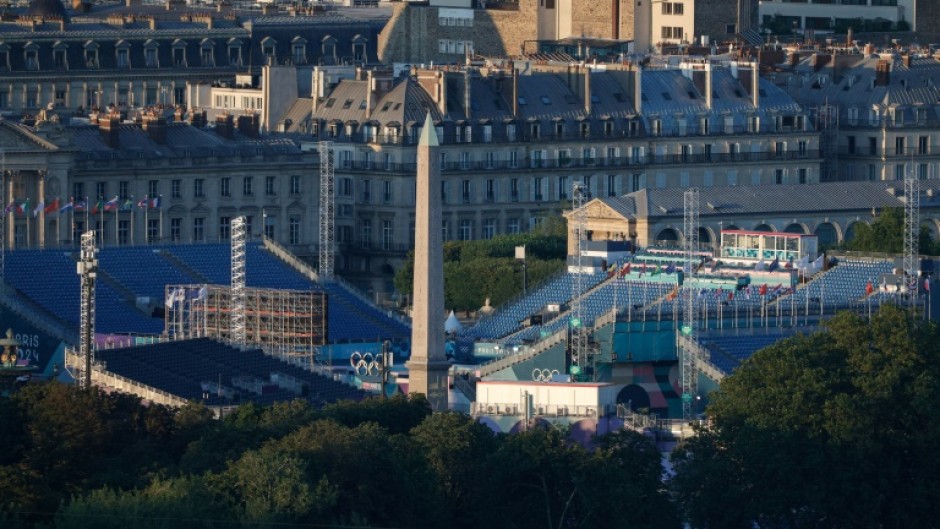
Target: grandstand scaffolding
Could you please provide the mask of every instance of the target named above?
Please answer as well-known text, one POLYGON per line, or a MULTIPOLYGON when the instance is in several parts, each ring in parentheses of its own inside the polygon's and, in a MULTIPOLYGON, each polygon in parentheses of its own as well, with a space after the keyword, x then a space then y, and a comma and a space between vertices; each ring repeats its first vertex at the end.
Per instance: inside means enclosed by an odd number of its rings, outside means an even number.
POLYGON ((325 279, 332 279, 334 275, 335 227, 335 183, 333 142, 327 141, 321 141, 318 146, 319 160, 320 193, 319 202, 319 265, 318 270, 319 276, 325 279))
POLYGON ((570 333, 569 347, 572 365, 570 373, 574 379, 583 381, 588 380, 593 380, 594 374, 595 349, 590 342, 590 331, 583 320, 584 316, 582 296, 585 291, 585 283, 588 279, 583 270, 584 238, 587 226, 585 203, 589 199, 587 186, 579 182, 574 182, 572 196, 573 217, 575 225, 574 229, 577 239, 577 245, 575 259, 576 272, 572 284, 569 325, 570 333))
POLYGON ((245 312, 246 306, 246 247, 247 229, 245 217, 240 216, 233 219, 231 225, 231 258, 230 323, 230 341, 235 344, 246 345, 246 316, 245 312))
POLYGON ((903 267, 904 279, 908 287, 912 306, 916 306, 916 296, 918 289, 918 280, 919 234, 920 218, 919 214, 920 196, 920 185, 918 177, 914 169, 913 150, 911 162, 905 174, 904 189, 905 221, 903 267))
MULTIPOLYGON (((690 344, 695 342, 697 333, 697 314, 695 290, 692 279, 696 272, 698 253, 699 213, 699 192, 697 188, 690 188, 684 192, 684 259, 685 263, 684 294, 684 321, 680 331, 690 344)), ((683 346, 680 339, 682 396, 683 419, 688 421, 693 419, 696 411, 694 404, 697 393, 697 349, 683 346)))
MULTIPOLYGON (((5 280, 5 244, 6 236, 5 232, 6 228, 6 213, 2 213, 0 216, 0 281, 5 280)), ((2 159, 2 166, 0 166, 0 190, 6 190, 6 155, 4 150, 0 149, 0 159, 2 159)))
POLYGON ((276 356, 299 356, 311 358, 315 355, 315 348, 327 342, 327 298, 325 292, 256 288, 244 288, 243 336, 236 336, 232 320, 236 314, 230 309, 231 287, 220 285, 195 284, 191 285, 166 285, 165 332, 170 339, 185 339, 206 337, 228 343, 260 348, 269 354, 276 356))
POLYGON ((77 271, 81 279, 80 318, 80 326, 79 349, 80 357, 83 361, 83 365, 79 367, 81 375, 76 378, 80 386, 87 389, 91 387, 92 381, 91 371, 95 361, 94 357, 95 341, 95 284, 97 276, 98 264, 95 231, 88 231, 81 235, 81 249, 80 260, 77 264, 77 271))

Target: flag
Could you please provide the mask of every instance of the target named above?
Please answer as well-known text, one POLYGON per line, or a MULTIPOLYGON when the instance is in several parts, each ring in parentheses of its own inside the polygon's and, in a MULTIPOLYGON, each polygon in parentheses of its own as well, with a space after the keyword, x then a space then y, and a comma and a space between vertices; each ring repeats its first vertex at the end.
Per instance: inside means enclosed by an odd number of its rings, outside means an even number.
POLYGON ((33 218, 37 218, 41 212, 45 209, 45 205, 44 200, 41 199, 37 204, 33 211, 33 218))
POLYGON ((620 272, 620 276, 621 278, 631 273, 631 264, 632 263, 628 262, 622 268, 620 272))
POLYGON ((138 208, 147 208, 149 205, 149 200, 147 196, 145 194, 145 197, 139 201, 138 202, 137 204, 138 208))
POLYGON ((813 274, 823 269, 824 262, 824 255, 820 255, 810 266, 810 273, 813 274))
POLYGON ((711 271, 714 272, 718 269, 720 265, 720 261, 716 259, 712 261, 711 271))
POLYGON ((8 214, 14 211, 16 206, 15 200, 11 201, 9 205, 5 208, 4 213, 4 214, 8 214))
POLYGON ((792 256, 786 261, 785 268, 788 269, 792 269, 794 264, 794 260, 792 256))
POLYGON ((676 269, 674 263, 669 263, 666 268, 665 271, 666 274, 671 274, 675 273, 676 269))
POLYGON ((767 286, 766 284, 762 284, 759 289, 759 292, 758 292, 760 296, 765 296, 767 293, 767 286))
POLYGON ((93 208, 91 212, 93 214, 97 214, 102 211, 103 211, 104 207, 104 202, 100 198, 93 208))
POLYGON ((20 215, 25 215, 29 208, 29 199, 27 198, 21 205, 17 206, 17 210, 16 213, 20 215))
POLYGON ((66 213, 74 208, 74 199, 70 199, 70 201, 64 205, 59 209, 59 214, 61 214, 66 213))
POLYGON ((771 263, 768 270, 771 272, 775 271, 779 266, 779 257, 775 257, 775 258, 771 263))
POLYGON ((655 269, 651 272, 651 276, 656 276, 660 274, 661 273, 661 269, 659 265, 657 264, 655 269))
POLYGON ((766 264, 764 260, 760 259, 756 265, 755 268, 756 271, 762 271, 766 269, 766 264))
POLYGON ((732 290, 733 291, 729 291, 728 297, 728 301, 733 301, 734 299, 734 291, 732 290))
POLYGON ((80 199, 74 202, 74 206, 73 208, 75 212, 83 212, 87 210, 87 200, 82 200, 80 199))
POLYGON ((161 206, 161 198, 163 197, 156 197, 150 200, 150 207, 153 208, 160 208, 161 206))
POLYGON ((196 298, 198 300, 203 300, 207 298, 207 288, 206 286, 202 286, 199 290, 197 295, 196 298))
POLYGON ((46 215, 50 215, 54 214, 58 212, 60 207, 60 202, 57 197, 53 202, 45 207, 44 212, 46 215))
POLYGON ((119 211, 132 211, 133 209, 134 204, 132 200, 128 199, 119 207, 119 211))
POLYGON ((716 298, 720 298, 723 297, 723 290, 720 286, 715 292, 715 296, 716 298))
POLYGON ((104 211, 110 212, 116 210, 119 206, 119 196, 114 196, 111 200, 107 201, 104 205, 104 211))
POLYGON ((174 303, 183 301, 185 298, 185 291, 181 288, 176 288, 178 289, 171 290, 166 300, 166 307, 172 307, 174 303))
MULTIPOLYGON (((924 291, 928 293, 930 292, 930 284, 929 277, 926 277, 924 281, 924 291)), ((869 285, 871 284, 870 282, 869 285)))
POLYGON ((677 284, 674 289, 667 295, 666 300, 670 301, 674 300, 677 296, 679 291, 679 288, 677 284))

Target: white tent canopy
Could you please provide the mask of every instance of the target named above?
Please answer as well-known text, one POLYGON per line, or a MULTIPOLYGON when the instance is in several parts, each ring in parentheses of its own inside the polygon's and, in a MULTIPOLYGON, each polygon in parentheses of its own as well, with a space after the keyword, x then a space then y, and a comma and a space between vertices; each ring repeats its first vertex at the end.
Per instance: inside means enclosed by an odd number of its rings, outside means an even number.
POLYGON ((451 333, 456 332, 462 329, 463 327, 462 325, 456 317, 454 311, 451 311, 449 315, 444 324, 445 332, 451 333))

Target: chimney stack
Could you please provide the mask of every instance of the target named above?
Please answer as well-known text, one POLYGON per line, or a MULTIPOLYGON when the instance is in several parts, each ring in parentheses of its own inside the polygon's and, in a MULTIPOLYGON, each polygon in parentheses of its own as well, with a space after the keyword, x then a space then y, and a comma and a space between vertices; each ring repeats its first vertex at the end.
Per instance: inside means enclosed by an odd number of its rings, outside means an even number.
POLYGON ((220 115, 216 117, 216 133, 220 136, 227 139, 233 139, 234 135, 234 131, 233 116, 226 114, 224 115, 220 115))
POLYGON ((365 78, 366 86, 366 105, 365 114, 368 119, 372 117, 372 113, 374 102, 374 82, 372 70, 367 70, 365 78))
POLYGON ((464 100, 463 102, 465 117, 469 121, 472 117, 472 106, 471 87, 472 77, 469 70, 464 70, 464 100))
POLYGON ((142 127, 154 142, 160 145, 165 145, 167 138, 167 124, 166 119, 162 116, 144 116, 142 123, 142 127))
POLYGON ((512 103, 511 105, 513 118, 519 119, 519 106, 518 102, 519 98, 519 77, 518 72, 515 68, 514 64, 510 63, 512 79, 512 103))
POLYGON ((592 111, 591 88, 591 69, 586 66, 583 70, 583 87, 584 95, 583 93, 584 108, 587 115, 590 115, 592 111))
POLYGON ((633 94, 635 109, 638 115, 642 114, 643 101, 642 98, 642 67, 638 64, 633 67, 633 94))
POLYGON ((105 115, 99 115, 98 120, 99 129, 102 139, 110 149, 115 149, 119 148, 119 135, 120 119, 118 114, 109 114, 105 115))
POLYGON ((910 69, 911 65, 911 61, 912 57, 909 53, 905 53, 901 58, 902 60, 902 64, 906 67, 904 68, 910 69))
POLYGON ((252 114, 248 115, 242 115, 237 118, 237 127, 240 133, 250 138, 255 138, 259 137, 260 121, 258 114, 252 114))
POLYGON ((191 126, 198 128, 204 128, 207 124, 206 110, 193 109, 190 113, 190 122, 191 126))
POLYGON ((888 86, 890 83, 890 77, 891 63, 887 60, 878 60, 876 67, 876 73, 874 81, 874 86, 888 86))

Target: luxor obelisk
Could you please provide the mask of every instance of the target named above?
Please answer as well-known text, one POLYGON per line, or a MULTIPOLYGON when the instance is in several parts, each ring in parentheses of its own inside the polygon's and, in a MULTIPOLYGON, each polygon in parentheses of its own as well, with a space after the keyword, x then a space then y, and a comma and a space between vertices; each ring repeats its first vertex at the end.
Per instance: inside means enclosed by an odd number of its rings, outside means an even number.
POLYGON ((442 236, 441 183, 439 141, 429 113, 425 121, 417 148, 415 247, 411 357, 407 364, 409 371, 409 393, 422 393, 426 395, 433 411, 442 411, 448 409, 448 372, 450 365, 444 353, 444 297, 442 236))

